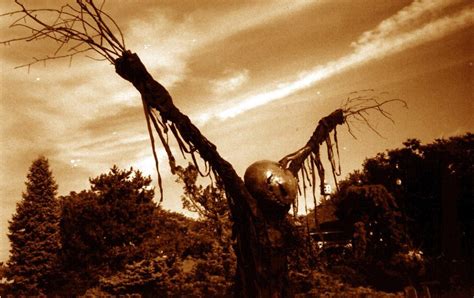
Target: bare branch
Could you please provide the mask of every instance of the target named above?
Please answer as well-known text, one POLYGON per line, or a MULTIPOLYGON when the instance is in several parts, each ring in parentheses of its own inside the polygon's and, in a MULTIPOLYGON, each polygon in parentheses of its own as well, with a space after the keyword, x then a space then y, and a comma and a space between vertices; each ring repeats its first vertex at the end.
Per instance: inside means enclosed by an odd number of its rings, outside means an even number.
POLYGON ((33 57, 32 59, 34 60, 29 63, 21 65, 15 67, 15 69, 23 68, 25 67, 30 68, 31 66, 32 65, 41 62, 45 63, 46 61, 60 59, 67 58, 72 59, 72 57, 78 54, 86 52, 92 50, 90 49, 84 49, 86 50, 76 51, 75 53, 64 55, 47 56, 43 58, 39 58, 33 57))
POLYGON ((403 100, 397 98, 381 100, 380 96, 385 96, 389 93, 384 92, 375 95, 375 90, 371 89, 352 92, 343 105, 342 108, 344 115, 344 120, 348 127, 349 132, 355 139, 355 136, 349 123, 353 120, 359 121, 365 125, 371 130, 381 137, 383 137, 373 125, 369 122, 368 117, 371 111, 375 111, 387 119, 394 123, 392 116, 384 107, 389 104, 394 103, 401 103, 404 108, 407 108, 407 103, 403 100))
POLYGON ((22 67, 29 67, 33 64, 47 60, 66 58, 70 58, 80 53, 91 51, 95 52, 113 64, 126 50, 122 32, 117 24, 109 15, 102 11, 103 3, 97 7, 92 0, 76 0, 76 7, 68 4, 57 8, 29 9, 18 0, 14 1, 20 8, 19 10, 0 15, 2 17, 11 16, 19 16, 11 23, 10 27, 15 27, 21 29, 26 29, 25 35, 0 42, 2 44, 8 45, 12 43, 21 41, 30 42, 46 39, 55 40, 59 45, 52 54, 40 59, 34 59, 29 63, 19 66, 22 67))

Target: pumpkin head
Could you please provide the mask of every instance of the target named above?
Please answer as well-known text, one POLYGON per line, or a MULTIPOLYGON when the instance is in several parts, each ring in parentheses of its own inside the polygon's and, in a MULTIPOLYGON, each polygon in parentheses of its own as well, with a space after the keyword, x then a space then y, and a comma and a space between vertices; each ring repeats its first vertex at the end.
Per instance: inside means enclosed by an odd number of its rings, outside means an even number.
POLYGON ((265 206, 272 205, 275 207, 282 207, 288 211, 291 205, 296 199, 298 188, 297 180, 290 171, 283 168, 276 162, 266 160, 262 160, 254 163, 247 168, 244 177, 245 184, 250 193, 256 198, 259 203, 264 203, 265 206))

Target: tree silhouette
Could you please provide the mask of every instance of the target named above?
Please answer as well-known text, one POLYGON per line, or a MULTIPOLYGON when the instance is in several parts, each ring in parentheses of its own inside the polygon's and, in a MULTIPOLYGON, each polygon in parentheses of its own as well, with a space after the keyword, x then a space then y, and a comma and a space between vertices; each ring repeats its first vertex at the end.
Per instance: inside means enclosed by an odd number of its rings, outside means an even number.
POLYGON ((105 275, 121 269, 128 263, 133 261, 143 242, 156 235, 156 214, 158 208, 153 200, 154 192, 150 187, 151 179, 143 176, 139 171, 127 170, 121 170, 115 166, 108 172, 90 180, 91 186, 90 190, 77 193, 73 192, 68 196, 62 198, 61 237, 63 248, 64 265, 67 272, 76 273, 83 276, 84 283, 97 284, 100 275, 105 275))
POLYGON ((180 182, 184 184, 183 188, 184 192, 182 197, 183 207, 184 208, 192 212, 197 212, 200 218, 207 221, 215 227, 216 235, 222 244, 228 244, 230 239, 229 211, 226 200, 225 192, 221 184, 216 185, 210 184, 205 187, 197 184, 199 175, 198 171, 193 164, 189 164, 186 168, 179 166, 176 167, 176 173, 178 177, 177 182, 180 182))
MULTIPOLYGON (((17 0, 20 10, 3 15, 17 17, 12 26, 25 28, 27 33, 23 36, 2 42, 6 44, 18 41, 34 41, 44 39, 52 39, 58 43, 58 47, 54 55, 34 59, 30 63, 23 65, 28 67, 39 62, 58 58, 73 57, 80 53, 95 52, 103 59, 112 63, 118 75, 131 83, 141 95, 156 166, 158 173, 158 182, 162 199, 162 189, 155 144, 154 130, 166 152, 172 173, 176 172, 176 162, 168 143, 168 133, 175 139, 183 156, 188 156, 201 174, 210 177, 224 186, 231 215, 237 244, 235 248, 238 261, 238 283, 242 296, 255 297, 272 297, 287 296, 287 268, 285 234, 285 212, 276 217, 272 214, 275 208, 285 210, 287 202, 282 206, 275 198, 282 195, 279 179, 270 179, 272 184, 262 186, 278 192, 267 192, 268 196, 262 197, 252 194, 229 162, 221 157, 214 144, 209 141, 191 121, 188 116, 182 113, 174 104, 172 98, 166 89, 154 79, 136 54, 126 48, 123 36, 116 22, 91 0, 77 0, 75 5, 65 5, 58 9, 28 9, 17 0), (201 172, 197 156, 204 161, 205 169, 201 172)), ((320 181, 324 182, 324 169, 320 155, 320 145, 326 143, 333 174, 336 174, 332 140, 337 144, 336 126, 354 120, 363 122, 374 130, 367 119, 369 111, 376 111, 390 119, 390 115, 382 108, 385 104, 396 101, 403 102, 397 99, 387 100, 380 100, 376 97, 355 96, 350 98, 343 107, 320 120, 313 134, 305 146, 296 152, 284 157, 279 163, 278 167, 295 175, 301 171, 301 183, 307 181, 315 188, 317 171, 320 181), (329 136, 334 131, 334 137, 329 136)))
POLYGON ((59 204, 56 197, 57 185, 49 168, 48 160, 44 157, 40 157, 32 163, 27 176, 26 187, 22 200, 17 204, 16 212, 9 224, 9 237, 11 244, 10 256, 5 274, 8 279, 13 280, 11 291, 15 294, 37 295, 41 293, 45 294, 54 289, 54 284, 58 271, 60 245, 59 228, 59 204))
POLYGON ((469 259, 473 255, 472 219, 473 165, 474 157, 473 152, 474 136, 471 132, 466 134, 445 139, 438 139, 428 144, 422 144, 418 139, 409 139, 403 143, 403 147, 386 151, 364 161, 362 172, 354 173, 346 184, 356 184, 356 179, 362 184, 382 184, 394 195, 403 215, 406 227, 406 231, 409 235, 413 246, 422 249, 426 255, 434 257, 442 255, 446 257, 469 259))
MULTIPOLYGON (((402 228, 400 224, 400 214, 394 197, 381 185, 367 185, 363 186, 350 186, 341 194, 337 203, 336 215, 340 218, 345 225, 347 230, 353 233, 358 233, 359 226, 367 233, 361 238, 365 238, 367 248, 364 248, 368 258, 377 260, 387 260, 395 254, 400 251, 403 243, 402 228)), ((357 242, 358 238, 356 236, 353 242, 357 242)), ((357 253, 358 246, 354 245, 357 253)))

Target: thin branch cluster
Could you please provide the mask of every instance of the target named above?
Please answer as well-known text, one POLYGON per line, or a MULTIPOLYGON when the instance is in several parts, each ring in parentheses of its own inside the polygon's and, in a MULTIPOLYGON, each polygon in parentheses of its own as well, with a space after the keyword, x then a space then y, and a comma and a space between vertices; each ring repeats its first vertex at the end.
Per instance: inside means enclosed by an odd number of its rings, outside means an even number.
POLYGON ((368 119, 370 112, 374 111, 377 112, 385 118, 394 123, 392 116, 384 107, 386 105, 390 103, 401 103, 405 109, 408 107, 406 102, 404 100, 396 98, 390 99, 383 99, 388 94, 384 92, 377 94, 374 89, 366 89, 368 90, 353 91, 341 106, 344 114, 344 120, 347 126, 349 132, 355 139, 356 137, 353 131, 354 125, 361 124, 366 126, 380 137, 383 137, 377 129, 372 125, 368 119))
POLYGON ((91 0, 77 0, 75 6, 67 4, 58 9, 51 8, 33 9, 29 9, 17 0, 14 1, 20 8, 19 10, 0 15, 3 17, 8 16, 15 18, 10 27, 13 28, 23 28, 26 33, 22 36, 0 42, 6 45, 15 42, 23 41, 28 42, 43 40, 51 40, 57 43, 57 48, 53 54, 42 57, 34 57, 32 61, 18 67, 28 67, 39 62, 45 62, 49 60, 64 58, 71 59, 78 54, 84 53, 90 58, 97 60, 107 60, 112 63, 126 51, 123 35, 120 29, 114 20, 106 13, 102 10, 104 2, 98 6, 91 0), (98 59, 88 55, 89 52, 93 52, 102 57, 98 59))

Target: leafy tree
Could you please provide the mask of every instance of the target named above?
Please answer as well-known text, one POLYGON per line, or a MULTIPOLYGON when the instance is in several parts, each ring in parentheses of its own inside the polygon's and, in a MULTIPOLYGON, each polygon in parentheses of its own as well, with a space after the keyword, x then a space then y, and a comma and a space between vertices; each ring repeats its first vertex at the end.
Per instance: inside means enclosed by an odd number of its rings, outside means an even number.
POLYGON ((455 257, 459 257, 460 252, 464 257, 472 256, 473 240, 472 201, 474 162, 474 135, 470 132, 465 135, 435 140, 432 144, 422 145, 420 141, 415 139, 410 139, 403 143, 404 147, 399 149, 389 150, 365 161, 363 170, 358 179, 363 184, 382 184, 394 195, 401 209, 406 225, 406 230, 413 241, 413 246, 421 248, 428 255, 437 256, 442 253, 446 255, 450 250, 457 249, 451 253, 455 257))
POLYGON ((107 275, 122 268, 137 257, 137 252, 141 251, 141 246, 146 239, 154 236, 156 227, 155 214, 158 208, 153 201, 154 191, 150 186, 151 178, 142 176, 140 171, 122 170, 115 166, 108 172, 90 180, 92 189, 78 193, 73 192, 62 200, 61 236, 65 266, 68 271, 80 275, 75 277, 85 281, 87 287, 97 283, 100 275, 107 275))
POLYGON ((155 227, 154 234, 144 240, 138 249, 137 255, 141 257, 137 260, 141 262, 141 258, 146 259, 161 258, 165 257, 171 259, 184 259, 189 256, 197 258, 205 258, 205 254, 211 251, 216 243, 219 243, 212 228, 206 222, 193 220, 181 214, 160 209, 155 212, 155 227))
MULTIPOLYGON (((400 214, 394 198, 383 185, 368 185, 364 186, 350 186, 345 191, 338 199, 336 215, 346 224, 344 225, 356 235, 354 243, 364 243, 364 248, 366 256, 378 260, 388 259, 401 249, 402 245, 402 228, 400 224, 400 214)), ((360 252, 356 246, 356 251, 361 255, 365 254, 360 252)))
MULTIPOLYGON (((224 247, 216 234, 216 229, 209 219, 193 220, 182 215, 157 208, 154 212, 153 219, 142 219, 153 223, 153 228, 149 231, 148 236, 143 238, 139 245, 128 251, 128 258, 122 262, 123 266, 114 268, 105 268, 114 261, 108 258, 107 253, 100 254, 100 244, 96 243, 86 250, 90 252, 88 256, 93 260, 102 261, 107 264, 102 266, 100 262, 88 262, 90 270, 83 273, 82 279, 89 280, 84 289, 98 285, 102 291, 111 294, 130 294, 137 293, 144 296, 153 296, 157 294, 165 296, 171 293, 177 294, 205 296, 209 293, 216 295, 229 292, 235 272, 235 257, 229 247, 224 247), (182 273, 183 262, 192 265, 189 272, 182 273)), ((91 207, 97 199, 90 191, 79 193, 84 205, 91 207)), ((90 213, 89 220, 103 220, 104 216, 100 216, 96 210, 90 213)), ((92 225, 94 231, 101 230, 97 222, 92 225)), ((77 203, 73 212, 79 212, 80 207, 77 203)), ((74 247, 81 248, 82 243, 75 243, 74 247)), ((88 225, 82 224, 83 229, 87 229, 88 225)), ((72 223, 71 230, 78 223, 72 223)))
MULTIPOLYGON (((389 271, 398 276, 403 275, 399 281, 405 284, 413 282, 426 272, 425 278, 433 280, 442 280, 446 284, 456 276, 465 282, 472 276, 472 256, 474 244, 472 213, 474 158, 474 136, 470 133, 445 139, 438 139, 429 144, 423 145, 419 140, 410 139, 403 143, 403 147, 387 151, 365 161, 362 170, 354 172, 340 184, 340 195, 353 185, 362 186, 381 184, 393 195, 400 210, 400 219, 403 224, 403 238, 408 250, 397 254, 388 262, 382 262, 387 267, 381 270, 368 266, 367 273, 384 271, 384 274, 378 274, 380 279, 390 280, 392 285, 396 283, 393 275, 389 277, 385 274, 389 271)), ((365 268, 361 267, 359 273, 365 268)))
POLYGON ((201 219, 209 221, 209 222, 214 228, 219 241, 224 242, 230 240, 230 230, 229 209, 222 183, 218 179, 218 183, 215 186, 211 184, 205 187, 198 184, 198 179, 199 171, 193 164, 189 164, 185 169, 180 166, 176 167, 176 173, 178 177, 177 182, 183 183, 183 189, 184 193, 182 197, 183 208, 184 208, 192 212, 197 212, 201 219))
MULTIPOLYGON (((221 181, 219 178, 215 184, 211 184, 204 187, 198 184, 198 177, 199 171, 191 162, 185 169, 179 166, 175 169, 178 176, 177 181, 183 183, 183 187, 184 193, 182 197, 183 207, 188 210, 198 213, 201 221, 198 225, 203 225, 203 230, 207 231, 208 237, 204 234, 196 237, 198 246, 201 246, 206 243, 212 247, 203 257, 203 261, 197 263, 197 267, 210 266, 214 269, 207 268, 206 272, 213 272, 218 271, 222 273, 220 282, 216 281, 213 283, 218 285, 213 288, 221 288, 221 292, 229 289, 234 277, 236 261, 236 257, 232 246, 233 242, 232 235, 232 223, 230 219, 230 213, 225 191, 221 181), (206 258, 212 260, 212 262, 205 262, 206 258), (213 241, 205 241, 206 238, 213 241)), ((203 284, 210 283, 207 287, 209 290, 212 278, 209 276, 200 276, 199 280, 199 284, 203 284)), ((212 292, 202 292, 201 295, 213 295, 212 292)))
POLYGON ((143 244, 148 252, 148 256, 141 258, 144 254, 138 253, 140 257, 128 264, 121 270, 111 275, 100 278, 99 287, 99 292, 115 295, 123 295, 138 294, 144 297, 190 296, 195 297, 218 297, 230 295, 235 273, 235 255, 228 252, 216 236, 214 228, 205 221, 191 219, 179 214, 163 210, 159 210, 156 214, 157 218, 156 236, 145 240, 143 244))
POLYGON ((170 261, 166 258, 162 257, 157 257, 147 260, 141 260, 125 266, 123 270, 114 275, 105 278, 101 278, 100 283, 100 288, 107 292, 115 295, 132 294, 139 294, 143 297, 163 297, 174 296, 178 294, 180 289, 184 282, 182 274, 181 265, 174 260, 170 261))
POLYGON ((338 193, 336 197, 336 215, 343 223, 347 234, 352 235, 353 258, 346 258, 342 261, 358 272, 354 277, 350 270, 343 271, 343 275, 348 275, 344 278, 351 282, 362 283, 368 283, 380 289, 392 291, 397 291, 401 289, 412 281, 412 277, 416 276, 418 269, 407 256, 406 241, 401 215, 395 199, 383 185, 363 185, 359 186, 349 186, 338 193))
POLYGON ((48 160, 44 157, 40 157, 32 163, 27 176, 26 188, 21 201, 17 203, 16 212, 9 224, 9 237, 11 244, 10 256, 5 274, 8 279, 12 280, 11 291, 16 294, 22 294, 35 295, 49 292, 54 288, 54 284, 58 271, 60 245, 59 226, 59 203, 56 197, 57 191, 57 185, 49 168, 48 160))
MULTIPOLYGON (((216 297, 231 296, 232 281, 225 273, 226 268, 222 265, 224 256, 219 246, 215 246, 214 249, 207 253, 203 256, 194 258, 189 256, 184 260, 177 258, 170 258, 166 256, 152 258, 134 262, 125 266, 123 270, 109 277, 101 278, 100 283, 100 288, 107 293, 117 295, 138 294, 144 297, 175 297, 179 296, 192 297, 216 297)), ((229 266, 235 265, 235 259, 233 264, 229 266)))
MULTIPOLYGON (((235 273, 235 256, 230 249, 230 240, 228 246, 224 246, 211 219, 202 217, 196 221, 179 214, 163 210, 155 205, 152 200, 154 194, 150 186, 150 179, 142 177, 140 172, 126 171, 113 167, 109 173, 90 180, 92 189, 78 193, 73 193, 62 199, 62 218, 61 222, 64 260, 67 276, 67 283, 74 283, 74 289, 68 288, 61 291, 76 294, 138 294, 151 297, 158 295, 163 296, 174 294, 206 296, 229 293, 235 273), (189 268, 183 273, 184 263, 189 268)), ((219 190, 207 188, 209 192, 196 191, 207 198, 212 194, 217 194, 219 190)), ((196 189, 204 190, 193 182, 196 189)))

